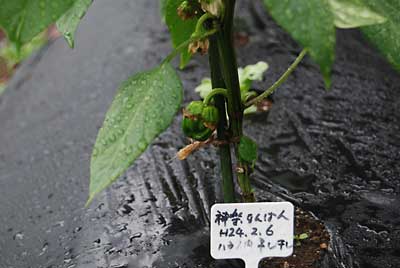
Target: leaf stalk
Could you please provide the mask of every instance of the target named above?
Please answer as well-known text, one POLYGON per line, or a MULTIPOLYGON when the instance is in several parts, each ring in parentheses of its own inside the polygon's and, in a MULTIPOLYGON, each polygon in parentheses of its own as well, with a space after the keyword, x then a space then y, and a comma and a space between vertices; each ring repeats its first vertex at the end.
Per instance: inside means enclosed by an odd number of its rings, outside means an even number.
POLYGON ((270 87, 262 93, 256 97, 247 102, 245 105, 246 108, 258 103, 272 94, 279 86, 285 82, 290 75, 296 68, 301 61, 307 53, 307 48, 304 48, 295 60, 290 66, 284 74, 270 87))
POLYGON ((223 97, 228 98, 228 93, 226 89, 222 88, 213 88, 213 89, 206 97, 203 102, 206 105, 208 105, 212 99, 218 95, 225 96, 223 97))

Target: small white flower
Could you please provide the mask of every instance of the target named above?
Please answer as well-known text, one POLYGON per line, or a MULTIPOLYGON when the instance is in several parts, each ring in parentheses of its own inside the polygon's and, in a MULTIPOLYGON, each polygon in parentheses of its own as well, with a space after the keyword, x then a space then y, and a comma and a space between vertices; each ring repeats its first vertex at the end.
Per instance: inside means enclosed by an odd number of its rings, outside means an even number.
POLYGON ((201 6, 204 11, 209 13, 217 17, 221 17, 222 16, 224 11, 224 7, 223 0, 200 0, 201 6))

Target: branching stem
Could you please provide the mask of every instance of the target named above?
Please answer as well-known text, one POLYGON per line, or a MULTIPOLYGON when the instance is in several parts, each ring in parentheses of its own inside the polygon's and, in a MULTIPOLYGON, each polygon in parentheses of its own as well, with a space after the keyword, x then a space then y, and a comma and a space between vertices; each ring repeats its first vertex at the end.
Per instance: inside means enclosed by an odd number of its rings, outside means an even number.
POLYGON ((263 100, 265 98, 266 98, 274 92, 281 84, 285 82, 290 75, 296 68, 301 61, 307 53, 307 49, 306 48, 301 51, 301 52, 296 59, 290 66, 284 74, 269 88, 261 94, 247 102, 245 105, 246 108, 254 104, 256 104, 263 100))
POLYGON ((209 13, 206 13, 202 15, 198 20, 195 28, 195 32, 193 34, 194 36, 199 35, 201 35, 202 30, 205 22, 209 19, 215 18, 214 17, 213 15, 209 13))
POLYGON ((208 105, 210 102, 215 96, 220 95, 225 96, 223 97, 228 98, 228 94, 226 89, 222 88, 214 88, 206 97, 203 102, 206 105, 208 105))

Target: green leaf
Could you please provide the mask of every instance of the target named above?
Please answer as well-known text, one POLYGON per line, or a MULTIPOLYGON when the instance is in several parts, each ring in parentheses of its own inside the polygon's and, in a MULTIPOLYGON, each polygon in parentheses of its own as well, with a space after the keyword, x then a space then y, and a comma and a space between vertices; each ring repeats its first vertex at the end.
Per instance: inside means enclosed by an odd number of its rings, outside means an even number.
POLYGON ((74 0, 0 0, 0 25, 6 32, 10 41, 15 43, 19 47, 28 42, 34 37, 45 29, 51 24, 58 20, 65 12, 71 8, 74 3, 74 0))
POLYGON ((243 135, 240 140, 240 142, 238 148, 238 152, 241 159, 246 162, 254 164, 254 163, 257 159, 257 145, 253 140, 248 137, 243 135))
POLYGON ((35 51, 39 49, 47 43, 48 39, 46 34, 43 32, 34 37, 34 38, 23 46, 18 49, 14 43, 8 42, 4 46, 0 47, 0 58, 4 58, 6 60, 9 70, 14 69, 15 65, 18 64, 27 58, 35 51))
POLYGON ((336 27, 341 28, 354 28, 358 27, 371 25, 378 24, 385 22, 386 18, 375 12, 363 3, 356 0, 329 0, 330 7, 334 15, 334 22, 336 27))
POLYGON ((400 10, 400 2, 397 0, 361 0, 368 6, 377 13, 386 15, 387 20, 385 23, 381 24, 363 27, 362 30, 363 33, 371 43, 377 47, 394 67, 399 71, 400 71, 400 10))
POLYGON ((72 49, 74 46, 74 37, 75 33, 80 21, 85 15, 87 10, 91 4, 93 0, 76 0, 74 4, 57 22, 57 27, 61 34, 62 33, 69 45, 72 49))
POLYGON ((164 131, 171 123, 177 110, 179 109, 182 99, 182 85, 178 76, 173 68, 169 63, 166 63, 149 71, 136 74, 121 85, 115 98, 111 106, 108 111, 103 125, 99 132, 92 154, 90 168, 91 173, 90 178, 90 191, 88 203, 93 199, 95 195, 104 189, 122 174, 160 133, 164 131))
POLYGON ((334 18, 329 6, 328 0, 263 0, 271 15, 284 29, 290 33, 292 37, 304 47, 308 48, 310 55, 315 62, 319 64, 322 73, 327 87, 329 87, 331 82, 331 68, 334 61, 336 36, 335 35, 334 18))
POLYGON ((159 4, 160 6, 160 14, 163 22, 165 23, 166 12, 166 8, 167 0, 160 0, 159 4))
MULTIPOLYGON (((184 0, 166 0, 167 2, 165 5, 165 19, 171 35, 172 42, 175 48, 190 38, 195 29, 197 22, 197 18, 190 19, 186 20, 182 20, 177 13, 177 9, 184 0)), ((184 68, 190 60, 191 56, 187 47, 181 54, 180 68, 184 68)))

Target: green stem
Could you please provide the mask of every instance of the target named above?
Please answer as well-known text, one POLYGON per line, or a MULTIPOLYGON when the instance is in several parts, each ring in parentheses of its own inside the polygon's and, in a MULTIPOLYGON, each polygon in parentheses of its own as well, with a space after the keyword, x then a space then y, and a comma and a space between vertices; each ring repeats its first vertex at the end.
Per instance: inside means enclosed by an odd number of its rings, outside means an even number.
POLYGON ((163 60, 162 64, 167 63, 168 63, 174 58, 181 52, 185 49, 186 49, 189 44, 193 42, 198 40, 203 39, 212 35, 219 31, 217 30, 219 29, 212 29, 202 34, 204 35, 193 35, 187 40, 183 42, 179 45, 163 60))
POLYGON ((243 110, 241 100, 241 96, 240 87, 237 70, 237 65, 235 52, 233 46, 233 30, 232 26, 233 22, 233 16, 235 1, 233 0, 228 0, 224 2, 226 6, 224 20, 219 34, 217 34, 219 51, 222 65, 222 71, 228 92, 232 99, 232 102, 228 103, 228 112, 230 119, 232 134, 236 137, 241 136, 242 132, 242 126, 241 128, 243 114, 243 110))
MULTIPOLYGON (((217 35, 219 53, 221 58, 222 66, 222 71, 229 97, 228 100, 228 109, 230 128, 233 136, 233 140, 240 140, 242 133, 243 109, 241 98, 240 86, 238 77, 236 56, 234 48, 233 31, 233 21, 235 5, 235 0, 224 0, 225 8, 225 13, 221 28, 217 35)), ((235 151, 237 162, 237 173, 238 181, 242 191, 242 199, 246 202, 251 202, 255 201, 252 189, 250 183, 249 172, 252 168, 240 160, 237 143, 235 146, 235 151)))
POLYGON ((255 98, 254 98, 245 104, 246 108, 254 104, 256 104, 263 100, 265 98, 272 94, 281 84, 285 82, 290 75, 296 68, 301 61, 307 53, 307 49, 306 48, 301 51, 301 52, 296 59, 282 76, 269 88, 261 94, 255 98))
POLYGON ((215 18, 214 17, 213 15, 209 13, 205 13, 198 19, 193 36, 201 35, 202 27, 203 29, 203 24, 209 19, 215 18))
POLYGON ((228 97, 227 90, 223 88, 213 88, 213 89, 206 97, 203 102, 206 105, 208 105, 213 98, 219 95, 221 95, 225 97, 226 98, 228 97))
MULTIPOLYGON (((219 152, 221 171, 222 179, 223 197, 225 203, 235 203, 235 194, 233 176, 230 143, 219 145, 219 152)), ((209 55, 209 59, 211 75, 212 87, 215 88, 225 88, 225 83, 221 72, 220 65, 220 60, 217 41, 215 36, 211 36, 210 39, 209 55)), ((221 116, 217 126, 217 136, 218 140, 224 141, 228 141, 229 137, 227 134, 227 119, 225 116, 221 116)), ((224 115, 226 114, 226 102, 224 96, 220 95, 215 95, 215 104, 219 111, 219 114, 224 115)))

